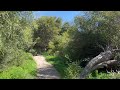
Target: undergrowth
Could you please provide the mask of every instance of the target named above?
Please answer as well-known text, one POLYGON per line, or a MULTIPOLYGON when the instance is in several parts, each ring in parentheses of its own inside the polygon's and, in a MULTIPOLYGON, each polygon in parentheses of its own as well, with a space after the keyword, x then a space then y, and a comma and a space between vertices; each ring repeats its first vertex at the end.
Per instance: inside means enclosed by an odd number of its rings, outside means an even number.
POLYGON ((17 66, 13 66, 9 68, 8 69, 1 72, 0 73, 0 79, 34 79, 36 74, 36 64, 33 59, 31 54, 27 53, 23 56, 22 60, 23 58, 23 63, 21 65, 17 66))

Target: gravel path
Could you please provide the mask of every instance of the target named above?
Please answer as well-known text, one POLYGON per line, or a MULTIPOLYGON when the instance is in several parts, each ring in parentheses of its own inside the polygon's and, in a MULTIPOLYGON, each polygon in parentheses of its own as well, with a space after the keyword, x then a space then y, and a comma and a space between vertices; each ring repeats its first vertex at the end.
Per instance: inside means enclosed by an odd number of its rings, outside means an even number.
POLYGON ((37 64, 37 79, 60 79, 60 77, 58 73, 54 67, 49 63, 47 62, 43 56, 35 56, 33 57, 37 64))

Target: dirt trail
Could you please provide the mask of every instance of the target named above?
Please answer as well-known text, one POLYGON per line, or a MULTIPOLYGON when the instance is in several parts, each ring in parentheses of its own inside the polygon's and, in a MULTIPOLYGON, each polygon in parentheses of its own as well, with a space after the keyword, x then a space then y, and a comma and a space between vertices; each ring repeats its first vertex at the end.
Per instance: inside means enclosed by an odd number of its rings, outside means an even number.
POLYGON ((58 73, 54 67, 49 63, 47 62, 43 56, 35 56, 33 57, 37 64, 37 70, 38 68, 37 73, 37 79, 60 79, 60 77, 58 73))

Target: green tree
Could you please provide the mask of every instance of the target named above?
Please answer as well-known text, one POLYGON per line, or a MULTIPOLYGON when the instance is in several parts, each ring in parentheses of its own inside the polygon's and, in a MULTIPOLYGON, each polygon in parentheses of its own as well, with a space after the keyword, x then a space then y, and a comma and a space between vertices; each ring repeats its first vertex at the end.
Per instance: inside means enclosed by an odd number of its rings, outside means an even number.
POLYGON ((64 56, 64 52, 66 51, 66 46, 67 48, 68 44, 72 38, 73 34, 74 34, 75 26, 69 23, 70 22, 66 22, 62 24, 64 25, 61 26, 61 30, 58 35, 54 36, 56 37, 54 38, 50 41, 49 46, 50 50, 49 48, 49 54, 51 52, 52 54, 56 54, 55 53, 60 55, 63 56, 64 56))
POLYGON ((86 14, 83 16, 79 16, 75 17, 75 21, 74 21, 77 28, 76 30, 73 38, 69 44, 67 48, 67 53, 72 60, 82 60, 86 58, 90 58, 87 61, 87 62, 92 58, 99 54, 100 53, 104 50, 105 50, 107 46, 112 46, 112 48, 120 47, 120 39, 119 41, 120 34, 120 30, 119 23, 120 25, 119 19, 120 21, 119 15, 120 17, 120 12, 112 11, 90 11, 88 12, 83 12, 86 14))
POLYGON ((25 37, 25 32, 27 27, 28 29, 30 22, 29 24, 30 18, 29 20, 25 18, 25 17, 24 13, 29 14, 27 15, 32 16, 32 12, 30 15, 30 12, 26 12, 12 11, 1 11, 0 14, 0 18, 1 16, 0 21, 0 70, 8 67, 8 66, 13 64, 14 65, 18 65, 23 61, 18 58, 21 57, 23 53, 22 52, 26 47, 27 42, 26 44, 27 39, 25 37), (24 20, 24 24, 23 22, 24 20))
POLYGON ((49 47, 49 42, 56 37, 59 33, 61 29, 61 23, 62 25, 61 20, 62 19, 55 17, 46 17, 44 16, 42 17, 37 20, 36 21, 37 26, 38 26, 36 30, 34 30, 34 42, 36 42, 34 47, 37 51, 39 54, 41 51, 45 51, 49 48, 48 45, 49 47))

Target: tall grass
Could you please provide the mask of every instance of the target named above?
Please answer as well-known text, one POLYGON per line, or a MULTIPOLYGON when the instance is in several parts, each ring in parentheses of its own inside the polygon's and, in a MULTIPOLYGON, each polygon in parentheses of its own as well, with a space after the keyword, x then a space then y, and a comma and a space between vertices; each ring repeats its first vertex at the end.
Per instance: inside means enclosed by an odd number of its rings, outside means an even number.
POLYGON ((65 71, 66 75, 65 73, 65 79, 79 79, 80 73, 82 69, 79 65, 79 63, 77 62, 71 62, 73 63, 68 63, 68 66, 65 71))
MULTIPOLYGON (((81 73, 82 69, 80 66, 80 62, 70 62, 72 61, 68 58, 67 60, 64 58, 54 55, 50 55, 46 53, 42 54, 45 56, 47 61, 53 65, 54 65, 57 70, 60 74, 62 79, 79 79, 80 71, 81 73), (66 61, 70 61, 68 62, 66 64, 66 61)), ((98 73, 98 70, 96 70, 94 71, 88 75, 89 76, 85 79, 120 79, 120 73, 113 72, 105 73, 107 72, 102 72, 98 73)))
POLYGON ((59 73, 61 77, 61 79, 77 79, 79 77, 81 69, 81 67, 80 67, 78 62, 76 62, 68 63, 66 59, 58 56, 53 55, 49 55, 45 53, 44 55, 47 61, 53 65, 59 73))
POLYGON ((23 57, 25 57, 23 59, 23 63, 21 65, 17 66, 13 66, 9 68, 8 69, 1 72, 0 73, 0 79, 34 79, 36 74, 36 64, 33 59, 31 54, 26 53, 23 57))
POLYGON ((64 71, 67 67, 68 66, 64 63, 63 59, 57 56, 53 56, 49 55, 46 56, 44 55, 47 61, 53 65, 59 73, 62 79, 63 77, 64 79, 65 73, 65 71, 64 71))
POLYGON ((103 72, 98 73, 98 70, 95 70, 95 71, 89 74, 87 78, 88 79, 120 79, 120 73, 115 72, 111 72, 107 73, 103 72))

